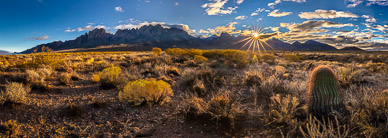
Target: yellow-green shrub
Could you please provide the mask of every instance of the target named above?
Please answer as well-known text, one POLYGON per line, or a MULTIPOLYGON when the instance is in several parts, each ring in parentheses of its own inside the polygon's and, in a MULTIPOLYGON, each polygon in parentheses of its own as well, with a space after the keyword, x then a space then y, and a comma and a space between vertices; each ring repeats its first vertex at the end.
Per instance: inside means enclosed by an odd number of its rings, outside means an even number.
POLYGON ((156 48, 152 48, 152 52, 154 56, 155 54, 157 56, 161 54, 162 50, 160 48, 154 47, 156 48))
MULTIPOLYGON (((117 88, 117 85, 119 85, 120 81, 119 77, 122 72, 122 71, 120 67, 113 66, 108 68, 107 68, 102 71, 103 72, 98 73, 98 75, 101 85, 101 87, 108 88, 117 88)), ((96 82, 97 82, 98 78, 97 80, 96 74, 92 77, 96 80, 92 80, 96 82)))
POLYGON ((196 55, 194 56, 194 60, 196 63, 200 63, 208 61, 208 58, 205 57, 200 55, 196 55))
POLYGON ((169 48, 164 51, 169 55, 178 56, 183 56, 188 55, 186 56, 194 57, 196 55, 202 55, 203 51, 198 49, 187 49, 173 48, 169 48))
POLYGON ((97 83, 100 82, 100 76, 97 74, 93 74, 92 77, 92 81, 97 83))
POLYGON ((274 62, 276 58, 276 56, 271 54, 263 54, 260 56, 260 60, 261 59, 264 61, 270 61, 274 62))
POLYGON ((157 104, 161 105, 170 101, 173 94, 170 84, 167 83, 161 80, 151 79, 147 80, 143 79, 139 79, 139 80, 134 81, 127 84, 122 92, 120 92, 118 97, 121 102, 125 102, 133 104, 137 106, 140 105, 144 104, 153 105, 157 104))
POLYGON ((293 62, 300 62, 301 60, 305 60, 306 58, 307 57, 303 55, 291 54, 285 54, 284 57, 286 60, 293 62))

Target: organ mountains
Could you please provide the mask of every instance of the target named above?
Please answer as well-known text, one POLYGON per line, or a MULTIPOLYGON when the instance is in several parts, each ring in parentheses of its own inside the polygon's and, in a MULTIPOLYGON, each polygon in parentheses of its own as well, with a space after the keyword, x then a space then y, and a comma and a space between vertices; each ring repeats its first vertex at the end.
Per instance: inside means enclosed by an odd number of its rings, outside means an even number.
MULTIPOLYGON (((78 37, 74 40, 60 41, 39 45, 22 52, 24 54, 31 53, 36 49, 40 50, 43 45, 49 47, 55 51, 64 51, 74 49, 91 49, 103 46, 112 46, 104 49, 106 50, 116 51, 125 50, 149 50, 153 47, 159 47, 163 49, 174 47, 183 48, 212 49, 239 49, 245 43, 235 43, 245 38, 247 36, 233 36, 223 32, 220 36, 215 36, 208 38, 202 38, 190 36, 186 31, 176 28, 166 28, 160 25, 147 25, 137 29, 131 29, 117 30, 115 34, 108 33, 103 29, 95 29, 78 37), (115 48, 114 46, 119 46, 119 49, 115 48)), ((329 45, 312 40, 309 40, 304 43, 296 42, 289 44, 274 38, 266 41, 271 47, 266 46, 265 49, 286 50, 337 50, 336 48, 329 45)))

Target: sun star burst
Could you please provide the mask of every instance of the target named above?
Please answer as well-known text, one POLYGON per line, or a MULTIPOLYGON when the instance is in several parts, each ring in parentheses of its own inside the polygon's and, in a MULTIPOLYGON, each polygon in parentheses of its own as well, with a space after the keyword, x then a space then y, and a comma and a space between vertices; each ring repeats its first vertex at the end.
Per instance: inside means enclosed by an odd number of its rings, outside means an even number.
POLYGON ((265 51, 266 50, 265 46, 267 46, 273 49, 266 41, 269 39, 262 29, 258 27, 248 27, 252 29, 249 29, 245 31, 248 33, 244 34, 244 36, 248 37, 244 39, 239 41, 236 43, 235 44, 243 43, 242 47, 239 49, 242 49, 248 46, 247 51, 250 51, 255 52, 255 51, 259 52, 259 54, 263 51, 261 50, 265 51))

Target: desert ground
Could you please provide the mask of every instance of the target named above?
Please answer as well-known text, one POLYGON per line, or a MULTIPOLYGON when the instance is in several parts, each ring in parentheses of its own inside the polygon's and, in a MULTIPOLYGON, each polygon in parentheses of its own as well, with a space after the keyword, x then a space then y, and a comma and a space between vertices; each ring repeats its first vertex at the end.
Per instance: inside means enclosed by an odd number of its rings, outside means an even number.
POLYGON ((290 51, 272 51, 250 52, 235 50, 168 49, 163 51, 155 47, 153 51, 137 52, 87 52, 55 53, 47 49, 40 53, 0 56, 0 137, 163 137, 388 137, 388 52, 310 51, 306 52, 290 51), (317 119, 309 113, 306 95, 312 70, 322 64, 332 68, 337 78, 346 112, 340 113, 329 119, 317 119))

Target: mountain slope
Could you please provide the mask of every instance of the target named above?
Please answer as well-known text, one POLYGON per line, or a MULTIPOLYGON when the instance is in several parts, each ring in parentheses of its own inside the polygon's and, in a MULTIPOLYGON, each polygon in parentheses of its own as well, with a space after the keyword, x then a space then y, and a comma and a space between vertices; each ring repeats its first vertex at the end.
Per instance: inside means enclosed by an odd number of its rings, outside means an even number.
POLYGON ((357 47, 351 46, 353 47, 345 47, 341 49, 338 50, 349 51, 365 51, 357 47))
POLYGON ((0 55, 11 55, 12 53, 4 50, 0 50, 0 55))

